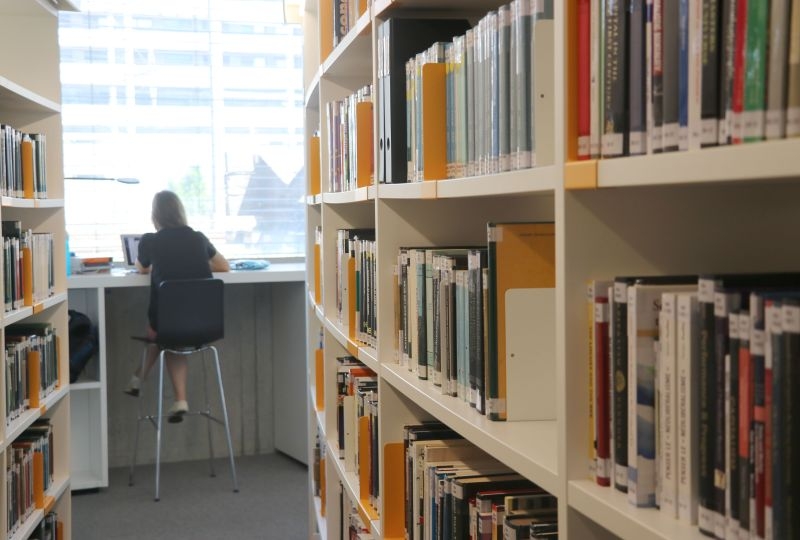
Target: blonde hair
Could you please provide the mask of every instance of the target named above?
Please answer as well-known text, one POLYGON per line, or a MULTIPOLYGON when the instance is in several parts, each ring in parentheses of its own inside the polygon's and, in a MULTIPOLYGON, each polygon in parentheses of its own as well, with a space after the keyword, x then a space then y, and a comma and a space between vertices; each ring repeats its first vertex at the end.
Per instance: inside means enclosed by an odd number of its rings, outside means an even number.
POLYGON ((172 191, 165 190, 159 192, 154 196, 152 206, 152 222, 157 230, 186 226, 187 222, 184 208, 182 203, 178 196, 172 191))

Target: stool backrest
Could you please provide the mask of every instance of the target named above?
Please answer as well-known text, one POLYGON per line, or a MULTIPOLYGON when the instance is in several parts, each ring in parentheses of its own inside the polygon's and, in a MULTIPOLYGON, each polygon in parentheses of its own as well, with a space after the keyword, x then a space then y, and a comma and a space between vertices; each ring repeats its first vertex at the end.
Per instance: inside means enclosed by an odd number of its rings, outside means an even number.
POLYGON ((213 278, 167 280, 160 283, 158 287, 158 333, 157 340, 159 344, 176 347, 195 347, 208 344, 224 337, 224 284, 222 280, 213 278))

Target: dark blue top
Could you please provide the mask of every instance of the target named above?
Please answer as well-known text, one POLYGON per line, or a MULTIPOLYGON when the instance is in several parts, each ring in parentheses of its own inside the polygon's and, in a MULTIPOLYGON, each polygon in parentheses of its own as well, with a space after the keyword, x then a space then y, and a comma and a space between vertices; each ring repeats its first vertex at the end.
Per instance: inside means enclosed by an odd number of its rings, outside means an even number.
POLYGON ((138 249, 138 260, 142 266, 151 268, 150 304, 148 310, 148 316, 151 327, 157 331, 157 287, 163 280, 179 279, 212 278, 209 261, 217 252, 215 248, 203 233, 185 226, 173 228, 163 229, 155 233, 147 233, 142 236, 138 249))

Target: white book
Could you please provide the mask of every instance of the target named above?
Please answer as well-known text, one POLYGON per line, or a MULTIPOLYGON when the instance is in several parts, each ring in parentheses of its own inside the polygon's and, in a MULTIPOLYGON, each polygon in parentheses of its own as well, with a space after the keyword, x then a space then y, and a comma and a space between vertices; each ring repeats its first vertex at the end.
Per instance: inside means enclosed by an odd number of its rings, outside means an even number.
POLYGON ((662 292, 690 291, 696 289, 696 285, 659 285, 638 283, 628 287, 627 331, 628 339, 628 501, 635 506, 655 506, 657 477, 656 462, 656 427, 655 408, 656 380, 655 376, 656 364, 654 343, 658 330, 659 314, 662 292))
POLYGON ((658 368, 659 425, 659 446, 658 450, 660 502, 661 511, 672 518, 678 517, 677 491, 677 376, 676 330, 677 318, 677 294, 673 292, 662 293, 661 308, 659 315, 659 340, 660 352, 658 368))
POLYGON ((699 441, 699 422, 697 417, 699 410, 699 308, 696 293, 682 293, 677 296, 676 340, 677 368, 677 390, 678 480, 678 517, 680 521, 692 525, 696 524, 698 519, 699 441))

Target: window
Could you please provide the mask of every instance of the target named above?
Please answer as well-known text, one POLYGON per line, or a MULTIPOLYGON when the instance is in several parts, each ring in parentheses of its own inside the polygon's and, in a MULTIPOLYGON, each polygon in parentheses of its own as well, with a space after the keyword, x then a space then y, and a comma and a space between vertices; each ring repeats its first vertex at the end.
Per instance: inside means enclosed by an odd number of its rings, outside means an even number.
POLYGON ((114 0, 74 0, 79 11, 60 14, 61 76, 62 80, 65 177, 66 214, 71 249, 79 255, 111 255, 121 260, 120 233, 153 231, 149 209, 153 194, 163 189, 176 190, 185 204, 190 225, 204 232, 227 258, 278 257, 302 257, 305 249, 302 84, 302 34, 299 27, 283 24, 281 0, 259 0, 220 4, 223 0, 181 4, 179 17, 171 3, 131 3, 114 0), (87 179, 92 176, 138 178, 138 185, 87 179), (275 47, 275 35, 280 36, 280 50, 275 47))

